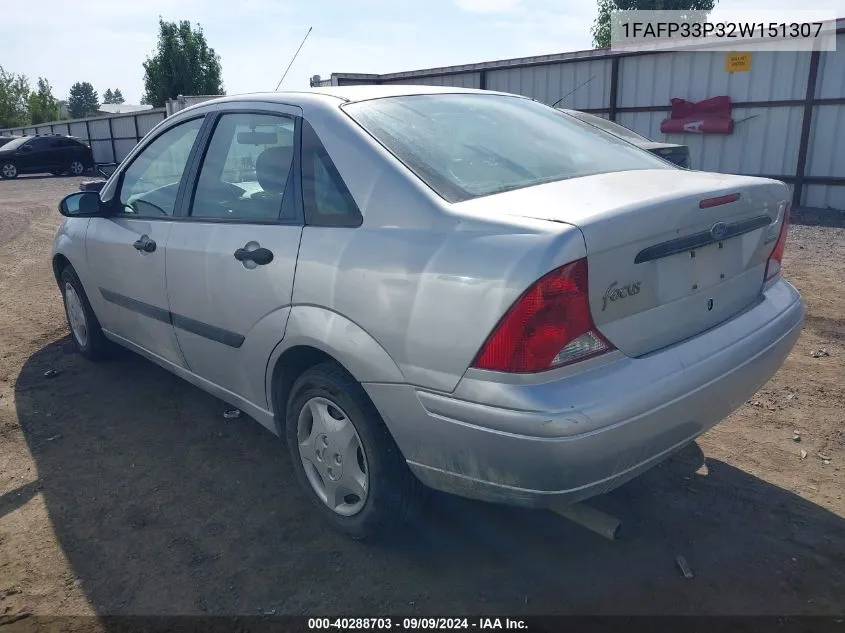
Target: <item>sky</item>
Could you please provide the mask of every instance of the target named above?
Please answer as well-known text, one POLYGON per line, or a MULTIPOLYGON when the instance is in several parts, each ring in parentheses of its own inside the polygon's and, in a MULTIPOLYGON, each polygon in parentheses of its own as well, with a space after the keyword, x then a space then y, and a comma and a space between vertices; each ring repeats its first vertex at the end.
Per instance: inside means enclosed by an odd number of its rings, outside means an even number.
MULTIPOLYGON (((309 27, 314 27, 281 88, 296 89, 308 87, 311 75, 329 76, 333 72, 383 73, 588 49, 591 45, 590 27, 597 13, 596 0, 358 0, 84 0, 38 0, 38 11, 5 11, 0 22, 0 63, 7 72, 26 74, 34 86, 39 76, 49 79, 56 98, 65 99, 72 83, 90 81, 101 97, 107 88, 120 88, 128 103, 139 103, 143 92, 143 61, 155 50, 159 15, 168 20, 186 19, 202 26, 208 42, 221 57, 225 90, 230 94, 273 90, 309 27)), ((735 9, 759 11, 759 20, 765 20, 769 11, 796 7, 795 0, 721 0, 712 16, 716 20, 720 11, 735 9)), ((845 18, 845 0, 813 0, 811 8, 825 10, 845 18)))

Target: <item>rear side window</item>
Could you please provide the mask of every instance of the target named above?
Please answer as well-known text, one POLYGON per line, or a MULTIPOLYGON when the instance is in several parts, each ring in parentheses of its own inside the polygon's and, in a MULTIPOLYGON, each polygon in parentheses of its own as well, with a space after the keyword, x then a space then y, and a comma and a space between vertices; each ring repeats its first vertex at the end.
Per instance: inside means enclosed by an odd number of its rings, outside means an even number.
POLYGON ((291 174, 293 170, 295 147, 295 119, 289 116, 253 113, 232 113, 223 115, 219 120, 214 131, 200 171, 190 213, 191 217, 222 220, 266 222, 281 218, 287 222, 299 220, 294 200, 291 174))
POLYGON ((674 169, 662 160, 614 136, 545 105, 520 97, 477 94, 433 94, 376 99, 344 105, 343 109, 379 142, 444 199, 453 203, 483 196, 561 180, 603 173, 643 169, 674 169))
POLYGON ((303 120, 302 129, 302 191, 307 223, 312 225, 353 227, 361 224, 362 216, 344 181, 316 133, 307 122, 303 120))

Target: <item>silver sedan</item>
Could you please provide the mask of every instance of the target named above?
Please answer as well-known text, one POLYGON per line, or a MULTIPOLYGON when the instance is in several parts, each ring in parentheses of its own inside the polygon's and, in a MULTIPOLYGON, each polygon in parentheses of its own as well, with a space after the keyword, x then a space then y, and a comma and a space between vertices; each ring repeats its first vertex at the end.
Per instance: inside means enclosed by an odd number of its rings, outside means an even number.
POLYGON ((197 105, 164 120, 139 143, 99 191, 71 194, 59 206, 66 219, 56 235, 52 259, 74 341, 81 355, 98 361, 120 344, 249 414, 287 442, 302 489, 331 524, 357 539, 383 533, 404 520, 427 486, 472 498, 538 508, 559 507, 611 490, 681 449, 738 407, 776 372, 798 337, 804 314, 802 299, 779 274, 791 206, 786 185, 767 179, 681 170, 611 134, 530 99, 494 92, 407 86, 362 86, 314 91, 227 97, 197 105))

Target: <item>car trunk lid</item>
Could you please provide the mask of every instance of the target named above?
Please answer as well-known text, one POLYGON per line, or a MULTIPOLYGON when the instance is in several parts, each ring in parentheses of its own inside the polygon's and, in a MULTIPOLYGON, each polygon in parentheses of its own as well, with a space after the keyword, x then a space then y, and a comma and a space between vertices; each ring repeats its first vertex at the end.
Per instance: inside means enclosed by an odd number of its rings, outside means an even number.
POLYGON ((617 172, 561 181, 478 199, 462 204, 484 204, 492 211, 566 223, 580 228, 585 240, 589 274, 590 309, 597 329, 626 355, 639 356, 693 336, 732 317, 759 300, 767 260, 780 230, 779 215, 789 195, 785 184, 767 179, 666 169, 617 172))

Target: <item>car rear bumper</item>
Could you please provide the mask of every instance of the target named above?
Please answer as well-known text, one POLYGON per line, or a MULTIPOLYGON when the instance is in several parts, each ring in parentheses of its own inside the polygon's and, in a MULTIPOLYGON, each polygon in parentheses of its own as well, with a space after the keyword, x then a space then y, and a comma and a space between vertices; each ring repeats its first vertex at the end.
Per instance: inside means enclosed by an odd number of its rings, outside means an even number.
POLYGON ((470 370, 452 394, 431 393, 409 385, 368 383, 364 386, 384 418, 413 472, 425 485, 462 496, 531 507, 543 507, 571 503, 609 491, 670 456, 734 411, 774 375, 794 345, 803 324, 804 306, 799 294, 783 279, 767 289, 758 303, 726 322, 691 339, 639 358, 629 358, 617 353, 592 361, 589 370, 550 372, 542 383, 508 382, 499 374, 470 370))

